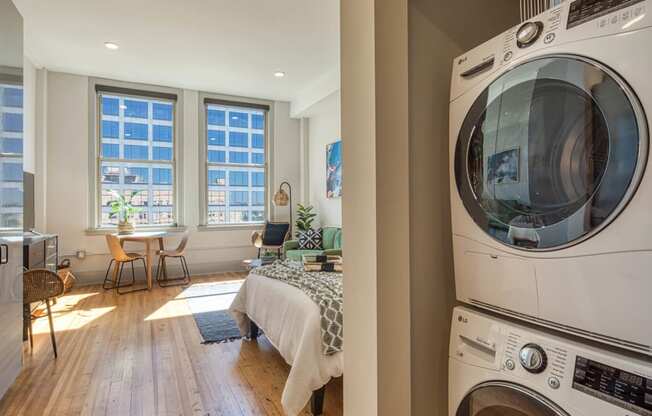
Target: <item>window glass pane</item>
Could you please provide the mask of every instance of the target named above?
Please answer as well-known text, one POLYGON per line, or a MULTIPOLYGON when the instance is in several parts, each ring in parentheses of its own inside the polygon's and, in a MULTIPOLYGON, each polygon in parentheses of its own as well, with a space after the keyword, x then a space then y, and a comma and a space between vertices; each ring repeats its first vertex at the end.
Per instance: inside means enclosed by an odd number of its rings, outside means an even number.
POLYGON ((124 184, 146 184, 150 181, 148 179, 149 177, 149 169, 146 167, 125 167, 124 170, 124 184))
POLYGON ((262 172, 252 172, 252 186, 257 187, 264 187, 264 173, 262 172))
POLYGON ((226 172, 222 170, 209 170, 208 173, 208 185, 211 186, 222 186, 226 185, 226 172))
POLYGON ((2 112, 2 130, 6 132, 23 132, 23 117, 22 113, 14 113, 2 112))
POLYGON ((101 171, 102 175, 101 179, 102 183, 111 184, 120 184, 120 167, 111 165, 103 165, 101 171))
POLYGON ((153 103, 153 119, 157 120, 161 120, 172 121, 173 115, 173 108, 172 104, 153 103))
POLYGON ((172 148, 168 147, 153 147, 153 155, 152 159, 155 160, 163 160, 168 161, 172 160, 172 148))
POLYGON ((22 88, 3 87, 2 90, 2 105, 7 107, 22 108, 23 106, 23 92, 22 88))
POLYGON ((264 154, 262 153, 252 153, 251 156, 252 157, 251 162, 253 164, 264 164, 264 154))
POLYGON ((249 182, 248 179, 249 175, 248 172, 236 171, 233 171, 229 172, 229 185, 232 186, 248 186, 249 182))
POLYGON ((125 99, 124 102, 125 107, 124 112, 125 117, 144 118, 148 118, 148 101, 140 101, 125 99))
POLYGON ((261 114, 252 114, 252 128, 255 129, 264 129, 264 116, 261 114))
POLYGON ((221 110, 208 110, 207 113, 207 121, 209 125, 225 126, 225 112, 221 110))
POLYGON ((213 146, 225 146, 225 131, 221 130, 208 130, 208 135, 207 133, 208 141, 208 145, 213 146))
POLYGON ((5 160, 2 164, 2 180, 6 182, 22 182, 23 178, 23 174, 22 163, 11 163, 5 160))
POLYGON ((172 127, 170 126, 157 125, 153 125, 153 140, 161 142, 172 142, 172 127))
POLYGON ((229 196, 230 200, 230 202, 229 200, 231 206, 245 206, 249 204, 248 196, 248 192, 246 191, 231 191, 229 196))
POLYGON ((148 160, 148 146, 130 145, 124 145, 124 158, 128 160, 148 160))
POLYGON ((125 139, 136 140, 147 140, 148 136, 148 125, 146 124, 124 122, 124 131, 125 139))
POLYGON ((119 145, 117 144, 108 144, 104 143, 103 145, 102 143, 102 157, 105 158, 119 158, 119 145))
POLYGON ((264 135, 262 134, 252 134, 252 146, 253 148, 262 149, 264 148, 264 135))
POLYGON ((20 139, 8 138, 4 138, 1 142, 2 144, 0 148, 0 152, 5 153, 18 154, 22 154, 23 150, 23 142, 22 138, 20 139))
POLYGON ((252 194, 251 205, 256 206, 263 206, 264 204, 264 191, 254 191, 250 194, 252 194))
POLYGON ((225 154, 227 154, 223 151, 208 150, 208 160, 209 162, 222 163, 226 161, 226 157, 225 154))
POLYGON ((229 162, 232 163, 248 163, 248 153, 246 152, 229 152, 229 162))
POLYGON ((158 185, 167 185, 172 184, 172 170, 168 168, 153 168, 153 184, 158 185))
POLYGON ((119 115, 119 99, 116 98, 102 97, 102 114, 106 115, 117 116, 119 115))
POLYGON ((248 119, 248 113, 231 111, 229 113, 229 127, 247 128, 249 126, 248 119))
POLYGON ((248 135, 247 133, 237 132, 230 132, 229 135, 229 146, 234 147, 248 147, 248 135))
POLYGON ((209 206, 224 206, 226 203, 226 192, 222 190, 209 190, 208 197, 208 202, 209 206))
POLYGON ((119 122, 103 120, 101 126, 101 137, 106 138, 119 138, 119 122))

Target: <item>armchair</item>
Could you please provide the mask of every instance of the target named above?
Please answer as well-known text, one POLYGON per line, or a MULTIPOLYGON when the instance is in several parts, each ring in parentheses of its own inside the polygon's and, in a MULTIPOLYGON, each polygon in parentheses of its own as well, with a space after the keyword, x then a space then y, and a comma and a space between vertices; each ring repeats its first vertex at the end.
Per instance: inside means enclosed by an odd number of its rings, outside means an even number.
POLYGON ((281 257, 281 250, 284 244, 290 236, 290 224, 286 222, 266 222, 263 230, 253 232, 251 238, 252 243, 258 250, 258 258, 260 258, 261 253, 261 249, 276 250, 279 258, 281 257))

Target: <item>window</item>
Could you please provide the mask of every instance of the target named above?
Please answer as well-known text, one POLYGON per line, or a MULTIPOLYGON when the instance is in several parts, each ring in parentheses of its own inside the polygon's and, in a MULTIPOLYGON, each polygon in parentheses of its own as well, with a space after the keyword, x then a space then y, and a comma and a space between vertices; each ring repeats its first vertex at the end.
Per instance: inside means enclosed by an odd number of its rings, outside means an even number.
POLYGON ((203 127, 206 134, 203 154, 205 158, 207 187, 205 202, 205 224, 210 225, 217 225, 259 223, 264 221, 266 216, 266 200, 265 177, 267 167, 265 163, 265 132, 266 109, 261 106, 231 106, 208 98, 204 99, 205 123, 203 127))
POLYGON ((0 82, 0 181, 3 185, 0 191, 0 229, 15 228, 21 228, 23 212, 23 167, 22 163, 23 147, 23 89, 21 85, 0 82))
POLYGON ((124 95, 104 90, 97 85, 99 108, 98 121, 98 144, 100 150, 98 160, 100 176, 98 180, 100 204, 97 223, 101 227, 111 226, 117 223, 117 218, 110 218, 110 204, 115 192, 130 196, 132 204, 141 209, 134 217, 134 222, 139 225, 168 226, 176 224, 175 195, 175 124, 174 117, 175 101, 172 97, 158 98, 155 94, 151 96, 135 94, 124 95))

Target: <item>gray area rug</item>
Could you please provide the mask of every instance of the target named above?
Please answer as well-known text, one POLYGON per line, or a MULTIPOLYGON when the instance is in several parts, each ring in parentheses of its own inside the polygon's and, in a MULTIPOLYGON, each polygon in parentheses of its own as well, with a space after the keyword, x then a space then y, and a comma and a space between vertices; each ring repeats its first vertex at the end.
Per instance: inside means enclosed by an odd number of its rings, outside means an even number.
POLYGON ((229 306, 241 287, 242 282, 228 282, 226 283, 214 282, 208 283, 196 283, 185 289, 182 293, 179 299, 185 299, 188 304, 203 339, 203 343, 217 343, 226 342, 241 338, 240 332, 238 327, 228 310, 229 306))

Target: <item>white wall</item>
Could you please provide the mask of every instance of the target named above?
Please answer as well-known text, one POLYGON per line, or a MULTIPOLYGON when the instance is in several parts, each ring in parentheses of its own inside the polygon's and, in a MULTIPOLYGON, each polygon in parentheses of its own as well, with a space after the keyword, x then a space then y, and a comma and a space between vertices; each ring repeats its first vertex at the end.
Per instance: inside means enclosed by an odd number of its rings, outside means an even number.
POLYGON ((326 198, 326 146, 341 139, 340 100, 340 92, 336 91, 309 108, 303 115, 307 119, 308 128, 306 157, 308 192, 307 202, 314 206, 314 210, 318 215, 315 225, 326 226, 342 226, 342 198, 326 198))
POLYGON ((25 56, 23 63, 23 106, 24 110, 23 127, 23 170, 31 173, 35 173, 35 141, 36 119, 35 113, 36 99, 36 83, 37 69, 28 57, 25 56))
MULTIPOLYGON (((46 85, 46 107, 40 111, 45 113, 44 125, 47 156, 43 164, 46 175, 37 175, 37 181, 45 179, 46 196, 44 202, 37 199, 37 206, 45 206, 44 210, 36 212, 43 217, 37 219, 37 224, 44 224, 47 232, 58 234, 60 239, 60 254, 70 256, 80 249, 86 250, 88 256, 83 260, 72 258, 73 270, 82 283, 95 282, 102 279, 109 259, 104 236, 87 233, 89 212, 89 173, 88 149, 91 139, 89 135, 89 77, 48 71, 46 75, 47 82, 37 83, 46 85)), ((256 255, 250 244, 251 229, 198 231, 199 220, 198 157, 199 151, 198 126, 199 96, 197 91, 183 90, 182 142, 183 146, 183 187, 184 209, 181 224, 187 226, 191 234, 187 257, 192 274, 242 269, 241 260, 256 255)), ((275 161, 270 180, 270 198, 281 180, 289 180, 299 184, 299 120, 289 119, 289 103, 274 103, 273 133, 276 142, 274 148, 275 161)), ((170 238, 165 246, 175 246, 178 238, 170 238)), ((279 208, 278 217, 283 220, 287 214, 279 208)))

